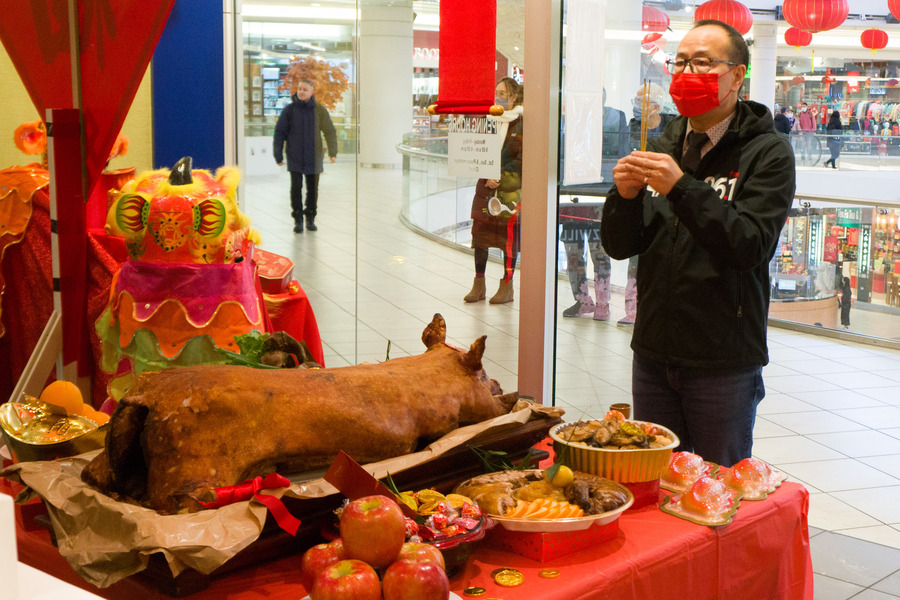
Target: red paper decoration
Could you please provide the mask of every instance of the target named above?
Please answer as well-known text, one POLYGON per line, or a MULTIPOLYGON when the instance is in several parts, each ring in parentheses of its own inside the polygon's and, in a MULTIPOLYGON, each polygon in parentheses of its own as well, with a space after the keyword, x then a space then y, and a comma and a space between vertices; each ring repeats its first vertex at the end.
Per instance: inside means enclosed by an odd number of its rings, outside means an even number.
POLYGON ((793 85, 800 85, 804 83, 805 82, 805 78, 801 76, 796 76, 792 78, 791 83, 793 85))
POLYGON ((812 34, 806 31, 801 30, 795 27, 791 27, 785 31, 784 38, 786 43, 795 47, 804 47, 809 45, 812 40, 812 34))
POLYGON ((848 16, 849 8, 847 0, 784 0, 782 11, 785 20, 791 25, 799 29, 813 33, 834 29, 842 24, 848 16))
POLYGON ((888 44, 888 36, 885 31, 875 28, 871 28, 862 32, 860 38, 862 46, 871 50, 872 54, 875 54, 878 49, 883 49, 888 44))
POLYGON ((649 33, 644 36, 642 40, 642 47, 650 53, 651 55, 660 50, 663 50, 666 46, 667 40, 664 38, 662 33, 653 32, 655 33, 649 33))
POLYGON ((462 114, 488 114, 494 100, 496 39, 496 3, 465 0, 446 0, 440 4, 440 20, 442 25, 439 40, 439 67, 441 75, 438 84, 438 101, 428 109, 433 114, 457 113, 462 114))
POLYGON ((669 17, 665 12, 650 6, 642 6, 642 30, 645 32, 657 32, 662 33, 666 32, 669 27, 670 21, 669 17))
POLYGON ((888 8, 890 12, 896 19, 900 20, 900 0, 888 0, 888 8))
POLYGON ((735 0, 709 0, 696 8, 694 15, 694 22, 709 19, 720 21, 732 26, 744 36, 750 31, 753 21, 752 15, 749 9, 743 4, 735 0))

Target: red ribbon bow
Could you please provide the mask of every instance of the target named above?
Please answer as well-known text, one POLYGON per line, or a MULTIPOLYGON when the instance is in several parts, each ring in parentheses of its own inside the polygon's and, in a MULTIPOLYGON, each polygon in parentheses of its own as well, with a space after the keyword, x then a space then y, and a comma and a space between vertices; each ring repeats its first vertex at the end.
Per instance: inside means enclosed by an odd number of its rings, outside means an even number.
POLYGON ((216 500, 212 502, 199 502, 205 508, 217 508, 237 502, 245 501, 254 498, 265 506, 272 515, 278 525, 286 532, 295 536, 302 521, 291 515, 280 498, 265 494, 259 494, 260 490, 289 487, 290 483, 288 479, 276 473, 271 473, 264 478, 259 476, 236 485, 216 488, 216 500))

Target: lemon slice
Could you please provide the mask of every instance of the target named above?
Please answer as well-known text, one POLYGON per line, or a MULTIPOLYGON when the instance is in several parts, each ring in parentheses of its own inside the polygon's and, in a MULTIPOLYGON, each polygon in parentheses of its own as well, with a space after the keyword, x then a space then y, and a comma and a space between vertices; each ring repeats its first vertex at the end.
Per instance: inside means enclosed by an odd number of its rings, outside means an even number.
POLYGON ((464 495, 451 493, 446 496, 446 500, 449 501, 452 506, 457 509, 461 508, 463 505, 467 503, 474 506, 475 502, 471 499, 464 495))
POLYGON ((426 490, 422 490, 416 494, 419 503, 418 512, 420 515, 430 514, 436 511, 439 504, 447 501, 447 498, 442 494, 433 490, 428 489, 426 490))
POLYGON ((418 506, 415 498, 412 492, 406 491, 408 492, 401 492, 397 497, 399 501, 406 505, 414 511, 418 511, 418 506))

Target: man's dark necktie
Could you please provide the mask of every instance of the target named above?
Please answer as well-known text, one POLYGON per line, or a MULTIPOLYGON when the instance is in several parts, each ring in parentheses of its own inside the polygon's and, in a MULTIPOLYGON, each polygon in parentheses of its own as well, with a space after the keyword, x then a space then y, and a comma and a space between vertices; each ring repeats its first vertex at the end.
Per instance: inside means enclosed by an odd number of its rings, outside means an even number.
POLYGON ((688 174, 693 175, 699 165, 701 157, 701 149, 709 139, 707 133, 701 133, 694 131, 687 133, 687 142, 688 146, 684 153, 681 163, 682 170, 688 174))

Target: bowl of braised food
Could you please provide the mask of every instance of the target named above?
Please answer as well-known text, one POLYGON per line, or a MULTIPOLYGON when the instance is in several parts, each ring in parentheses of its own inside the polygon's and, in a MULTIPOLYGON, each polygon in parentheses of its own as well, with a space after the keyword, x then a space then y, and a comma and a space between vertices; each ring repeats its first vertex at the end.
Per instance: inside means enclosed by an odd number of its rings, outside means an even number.
POLYGON ((577 531, 612 522, 633 504, 634 497, 627 487, 606 478, 574 471, 560 466, 556 476, 550 477, 543 469, 509 470, 489 473, 466 480, 457 486, 456 493, 472 499, 484 513, 504 528, 512 531, 545 532, 577 531))
POLYGON ((662 426, 648 422, 624 419, 618 411, 612 411, 603 419, 582 420, 575 422, 563 423, 551 429, 550 433, 558 461, 577 471, 598 475, 622 483, 634 483, 650 481, 660 478, 666 471, 673 451, 681 442, 674 433, 662 426))

